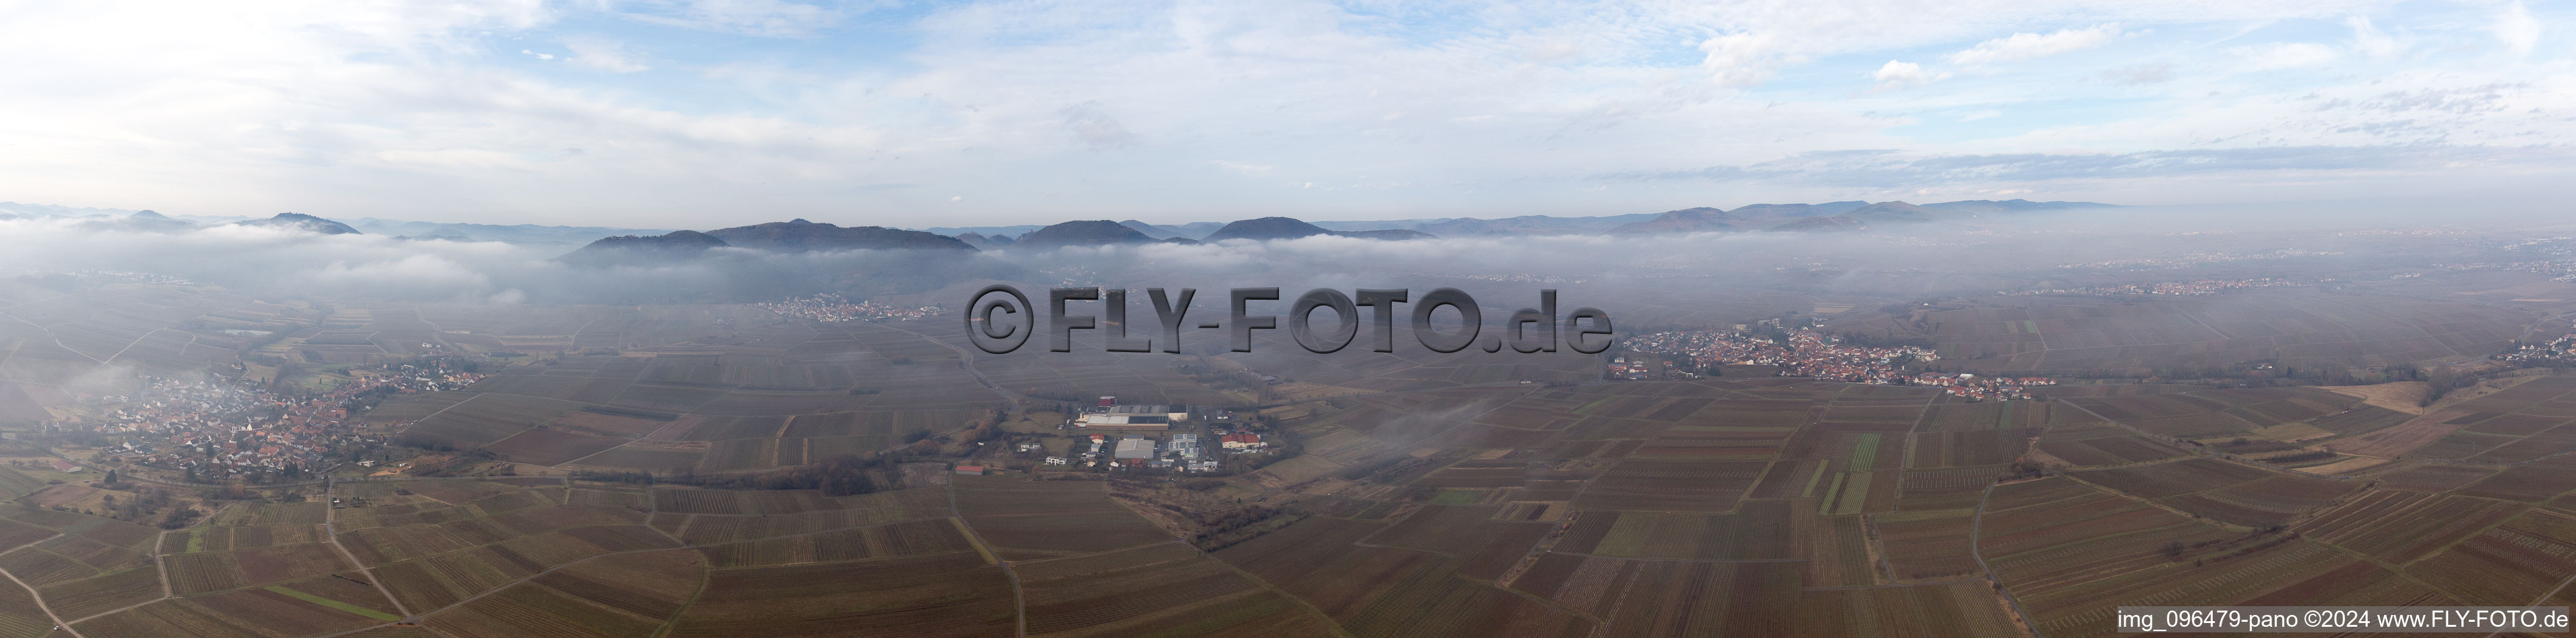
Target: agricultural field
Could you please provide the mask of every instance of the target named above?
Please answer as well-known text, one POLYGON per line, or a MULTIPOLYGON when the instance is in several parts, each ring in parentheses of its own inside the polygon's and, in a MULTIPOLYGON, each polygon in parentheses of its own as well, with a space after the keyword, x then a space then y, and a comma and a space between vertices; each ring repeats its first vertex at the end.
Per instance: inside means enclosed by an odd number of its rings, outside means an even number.
MULTIPOLYGON (((86 636, 560 636, 1523 637, 1718 635, 2110 635, 2108 610, 2125 604, 2523 604, 2572 596, 2559 588, 2576 549, 2576 378, 2536 374, 2413 413, 2316 387, 2232 388, 2089 378, 2011 401, 1973 401, 1924 388, 1753 376, 1601 384, 1601 358, 1567 353, 1305 356, 1280 333, 1257 332, 1258 353, 965 355, 951 324, 795 322, 741 306, 490 308, 444 304, 259 302, 216 292, 138 286, 76 306, 0 280, 0 305, 48 333, 0 324, 0 419, 46 411, 62 378, 110 366, 197 368, 236 355, 220 330, 170 329, 163 318, 289 333, 261 352, 336 363, 441 350, 487 355, 488 376, 467 390, 397 396, 364 417, 413 445, 487 454, 525 477, 382 478, 205 502, 205 520, 167 531, 78 513, 104 489, 87 476, 0 469, 0 573, 0 637, 42 635, 58 619, 86 636), (1243 414, 1293 455, 1237 477, 1098 476, 1067 468, 951 474, 955 453, 911 441, 1004 422, 1060 454, 1062 406, 1102 394, 1127 402, 1262 405, 1243 414), (917 452, 888 489, 842 496, 806 489, 716 489, 669 479, 733 478, 901 448, 917 452)), ((2133 370, 2246 363, 2383 365, 2490 354, 2531 322, 2529 312, 2438 301, 2298 291, 2231 305, 2191 297, 2124 303, 2068 298, 1949 301, 1920 318, 1945 363, 1976 371, 2133 370)), ((1862 301, 1783 296, 1740 302, 1765 308, 1862 308, 1862 301)), ((1874 322, 1866 308, 1827 321, 1874 322)))
POLYGON ((2490 465, 2506 465, 2538 460, 2576 451, 2576 410, 2576 376, 2529 376, 2502 380, 2511 386, 2454 403, 2448 403, 2403 423, 2354 438, 2340 448, 2354 454, 2427 460, 2448 460, 2490 465))
POLYGON ((2521 309, 2390 295, 2351 295, 2282 291, 2257 296, 2161 298, 2145 302, 2123 302, 2103 297, 2004 297, 1966 300, 1919 317, 1892 317, 1876 312, 1837 316, 1828 329, 1919 334, 1934 340, 1944 361, 1955 361, 1976 371, 2135 371, 2142 377, 2159 368, 2220 365, 2253 360, 2272 360, 2283 366, 2385 366, 2452 357, 2480 357, 2503 350, 2531 322, 2534 314, 2521 309))
MULTIPOLYGON (((872 323, 825 324, 785 321, 764 311, 731 306, 517 309, 494 316, 454 307, 345 309, 348 332, 383 331, 389 318, 434 317, 441 330, 429 340, 468 351, 512 354, 506 365, 485 364, 485 379, 461 391, 400 396, 366 416, 398 428, 401 442, 434 448, 481 449, 511 463, 576 470, 723 473, 802 465, 839 455, 861 455, 892 448, 909 432, 956 432, 993 416, 1006 401, 958 367, 956 350, 923 333, 872 323)), ((1162 394, 1209 403, 1223 399, 1191 379, 1163 370, 1153 381, 1162 394)), ((1099 378, 1112 373, 1085 368, 1062 372, 1072 379, 1099 378)), ((1066 357, 1039 357, 1044 365, 1073 365, 1066 357)), ((1174 356, 1152 359, 1167 367, 1174 356)))
POLYGON ((984 541, 999 549, 1010 560, 1033 559, 1123 548, 1171 540, 1163 531, 1111 499, 1101 483, 1086 481, 1032 482, 999 477, 956 477, 951 483, 959 514, 984 541))

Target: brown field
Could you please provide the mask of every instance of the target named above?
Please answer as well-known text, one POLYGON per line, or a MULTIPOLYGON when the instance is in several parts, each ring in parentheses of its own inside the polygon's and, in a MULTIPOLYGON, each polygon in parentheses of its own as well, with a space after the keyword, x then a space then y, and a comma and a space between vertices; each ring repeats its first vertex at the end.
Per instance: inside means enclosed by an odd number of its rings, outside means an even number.
MULTIPOLYGON (((1081 569, 1079 574, 1047 570, 1021 574, 1021 584, 1026 594, 1028 633, 1034 636, 1112 635, 1164 631, 1174 623, 1191 627, 1194 633, 1229 634, 1241 631, 1269 631, 1276 635, 1329 635, 1325 621, 1222 563, 1192 551, 1174 554, 1166 550, 1147 555, 1128 550, 1112 554, 1140 559, 1081 569)), ((1147 548, 1188 548, 1177 545, 1154 545, 1147 548)))
POLYGON ((1003 549, 1004 557, 1014 560, 1107 550, 1170 540, 1164 532, 1108 497, 1102 483, 1083 481, 1036 482, 989 475, 985 477, 957 477, 951 482, 961 514, 983 540, 1003 549))
POLYGON ((1762 474, 1768 462, 1689 462, 1632 460, 1622 462, 1589 484, 1575 500, 1576 508, 1595 509, 1719 512, 1734 510, 1737 501, 1762 474))
POLYGON ((2418 573, 2471 604, 2508 599, 2537 600, 2560 585, 2566 574, 2576 573, 2576 516, 2539 508, 2514 517, 2417 564, 2424 567, 2422 572, 2410 567, 2408 573, 2418 573))
POLYGON ((2514 514, 2518 509, 2496 501, 2435 494, 2371 490, 2299 524, 2296 529, 2310 537, 2398 565, 2415 560, 2514 514))
POLYGON ((2167 542, 2197 543, 2220 540, 2233 535, 2223 529, 2063 479, 2047 480, 1998 486, 1980 521, 1979 549, 2007 587, 2046 589, 2095 577, 2102 573, 2152 566, 2170 560, 2159 552, 2167 542))
POLYGON ((1969 542, 1973 521, 1973 511, 1953 510, 1900 515, 1881 515, 1873 518, 1890 568, 1897 579, 1904 580, 1946 579, 1979 573, 1980 569, 1970 552, 1969 542))
MULTIPOLYGON (((1098 483, 958 476, 868 496, 496 480, 345 483, 333 496, 365 496, 367 507, 239 502, 204 526, 168 532, 60 511, 0 512, 0 568, 33 586, 66 619, 146 603, 78 624, 85 635, 778 636, 1143 636, 1537 637, 1712 635, 2016 635, 2011 615, 1971 555, 1978 552, 2049 637, 2108 634, 2107 610, 2123 604, 2526 604, 2575 568, 2567 507, 2576 466, 2551 456, 2576 447, 2576 383, 2546 378, 2463 393, 2417 420, 2387 386, 2350 391, 2109 382, 2046 387, 2043 400, 1966 402, 1914 388, 1739 377, 1687 382, 1595 383, 1599 359, 1569 354, 1309 357, 1266 330, 1262 351, 1205 358, 1080 353, 959 358, 947 323, 816 324, 739 306, 530 307, 352 302, 275 350, 335 362, 409 353, 425 340, 473 353, 538 353, 487 361, 496 373, 469 391, 398 397, 371 415, 412 442, 488 450, 520 465, 689 473, 753 471, 887 449, 908 432, 954 433, 1006 403, 967 372, 1051 403, 1114 393, 1127 403, 1280 404, 1260 414, 1303 454, 1207 490, 1208 499, 1259 501, 1266 519, 1200 522, 1258 530, 1208 554, 1150 522, 1189 516, 1110 498, 1098 483), (2257 457, 2318 449, 2404 458, 2337 482, 2204 457, 2160 438, 2183 437, 2257 457), (1192 380, 1183 365, 1242 366, 1292 379, 1265 392, 1192 380), (2069 476, 1995 484, 2024 458, 2069 476), (393 614, 424 616, 427 628, 380 627, 393 614), (158 601, 162 568, 179 598, 158 601)), ((2492 354, 2531 325, 2531 310, 2403 296, 2302 290, 2205 298, 1946 300, 1919 319, 1950 366, 2164 375, 2161 368, 2396 364, 2492 354)), ((2 336, 0 404, 87 370, 101 358, 172 369, 219 360, 233 343, 145 324, 209 314, 257 325, 303 307, 208 293, 131 293, 93 327, 62 319, 57 303, 0 281, 0 301, 57 337, 2 336)), ((1764 292, 1749 300, 1638 303, 1640 316, 1713 321, 1728 311, 1840 309, 1833 322, 1895 328, 1903 300, 1764 292)), ((0 592, 0 635, 38 635, 50 622, 34 600, 0 592)), ((1044 428, 1008 432, 1062 449, 1044 428)), ((75 484, 44 498, 92 498, 75 484)))
POLYGON ((2167 499, 2166 504, 2188 513, 2226 523, 2250 527, 2285 524, 2300 515, 2361 489, 2363 485, 2358 481, 2343 482, 2288 476, 2273 476, 2232 487, 2167 499))
POLYGON ((950 519, 930 519, 921 521, 845 529, 790 536, 699 547, 708 564, 717 567, 742 567, 892 558, 973 550, 975 546, 950 519))
POLYGON ((2228 487, 2276 475, 2266 471, 2215 458, 2204 457, 2166 463, 2101 470, 2070 472, 2071 476, 2115 490, 2151 499, 2156 499, 2228 487))
MULTIPOLYGON (((2175 563, 2138 569, 2078 585, 2054 587, 2014 585, 2016 596, 2034 617, 2040 629, 2051 636, 2112 636, 2114 607, 2151 599, 2178 605, 2236 605, 2274 593, 2285 586, 2304 583, 2355 564, 2353 559, 2339 557, 2330 549, 2294 540, 2254 544, 2215 555, 2224 558, 2203 564, 2175 563)), ((2363 583, 2344 582, 2339 585, 2351 586, 2363 583)), ((2305 598, 2290 592, 2289 598, 2305 598)))
POLYGON ((2576 486, 2576 458, 2560 457, 2551 460, 2506 468, 2492 476, 2457 489, 2455 493, 2462 495, 2530 502, 2544 501, 2556 495, 2567 492, 2571 486, 2576 486))
POLYGON ((1554 525, 1550 523, 1493 520, 1498 507, 1425 505, 1389 528, 1360 542, 1365 544, 1404 548, 1453 555, 1463 561, 1458 568, 1460 575, 1481 580, 1493 580, 1522 559, 1554 525))
POLYGON ((539 465, 557 465, 592 455, 628 442, 625 438, 599 436, 542 427, 528 430, 494 443, 488 448, 503 459, 539 465))
POLYGON ((149 567, 136 567, 87 579, 61 583, 41 588, 40 592, 48 608, 67 618, 84 618, 112 610, 152 601, 162 596, 159 571, 149 567))
POLYGON ((1827 526, 1816 518, 1811 501, 1748 501, 1743 511, 1733 514, 1698 514, 1580 511, 1552 551, 1629 558, 1724 560, 1794 559, 1807 557, 1815 536, 1827 526))
POLYGON ((2405 381, 2363 386, 2330 386, 2323 389, 2361 398, 2368 404, 2397 412, 2412 414, 2423 414, 2422 399, 2430 392, 2430 387, 2422 381, 2405 381))
POLYGON ((788 638, 853 635, 958 636, 1011 636, 1016 623, 1011 585, 998 567, 988 565, 975 551, 874 561, 709 570, 704 592, 682 612, 667 635, 677 638, 725 638, 748 635, 788 638))
POLYGON ((2183 456, 2188 453, 2170 444, 2112 427, 2064 428, 2052 431, 2040 438, 2034 447, 2039 451, 2073 466, 2116 466, 2150 462, 2183 456))

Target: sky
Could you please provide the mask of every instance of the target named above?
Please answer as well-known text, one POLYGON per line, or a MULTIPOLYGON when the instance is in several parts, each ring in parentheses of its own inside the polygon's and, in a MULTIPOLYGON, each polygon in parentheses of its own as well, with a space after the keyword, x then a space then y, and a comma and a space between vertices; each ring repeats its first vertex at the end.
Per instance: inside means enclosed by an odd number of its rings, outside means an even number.
POLYGON ((2360 2, 2237 0, 1582 2, 957 2, 730 0, 136 2, 0 0, 0 149, 0 200, 197 215, 273 215, 704 229, 787 219, 910 227, 1025 224, 1103 218, 1175 223, 1283 215, 1312 220, 1611 215, 1750 203, 2024 198, 2162 205, 2526 199, 2575 194, 2576 48, 2567 29, 2576 1, 2360 2))

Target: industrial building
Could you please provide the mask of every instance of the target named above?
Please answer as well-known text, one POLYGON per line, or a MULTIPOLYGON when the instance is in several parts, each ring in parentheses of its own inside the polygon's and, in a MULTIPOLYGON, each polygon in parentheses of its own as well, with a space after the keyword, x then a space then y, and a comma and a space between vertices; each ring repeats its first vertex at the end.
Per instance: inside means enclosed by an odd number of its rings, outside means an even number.
POLYGON ((1114 397, 1101 397, 1099 406, 1077 417, 1074 424, 1081 428, 1114 431, 1167 431, 1175 424, 1189 421, 1190 415, 1187 405, 1144 404, 1136 405, 1117 405, 1114 397))
POLYGON ((1157 450, 1157 443, 1154 439, 1140 436, 1127 436, 1118 441, 1113 454, 1113 458, 1121 460, 1136 459, 1149 459, 1155 457, 1157 450))

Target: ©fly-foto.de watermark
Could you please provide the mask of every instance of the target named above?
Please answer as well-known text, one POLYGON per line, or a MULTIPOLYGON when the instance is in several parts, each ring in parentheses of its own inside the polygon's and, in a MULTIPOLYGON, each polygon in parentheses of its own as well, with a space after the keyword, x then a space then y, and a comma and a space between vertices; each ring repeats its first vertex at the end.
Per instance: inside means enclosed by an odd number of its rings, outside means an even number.
MULTIPOLYGON (((1555 289, 1541 289, 1537 307, 1514 310, 1503 325, 1504 336, 1484 336, 1483 311, 1470 294, 1454 288, 1437 288, 1415 299, 1408 289, 1358 289, 1354 295, 1328 288, 1313 289, 1296 298, 1287 316, 1253 315, 1247 309, 1251 302, 1281 300, 1280 288, 1231 288, 1227 321, 1204 320, 1194 325, 1200 329, 1228 329, 1232 352, 1251 352, 1253 330, 1285 328, 1300 347, 1319 354, 1338 352, 1360 338, 1361 307, 1370 308, 1370 351, 1395 352, 1395 318, 1407 313, 1411 330, 1418 344, 1437 353, 1456 352, 1481 343, 1485 352, 1499 352, 1506 346, 1519 353, 1557 352, 1560 344, 1578 353, 1593 354, 1609 350, 1615 339, 1610 317, 1598 308, 1582 307, 1558 316, 1555 289), (1445 306, 1458 314, 1456 331, 1442 332, 1433 314, 1445 306), (1314 312, 1328 307, 1337 318, 1319 330, 1314 312), (1398 306, 1410 304, 1409 314, 1398 306)), ((1158 331, 1139 330, 1131 321, 1126 289, 1052 288, 1047 295, 1046 313, 1051 352, 1071 352, 1074 330, 1100 330, 1106 352, 1178 352, 1196 289, 1145 289, 1158 331), (1100 315, 1076 314, 1076 303, 1087 307, 1097 302, 1100 315)), ((970 342, 985 353, 1002 354, 1020 349, 1037 331, 1037 311, 1028 295, 1008 284, 994 284, 970 297, 963 325, 970 342)))

